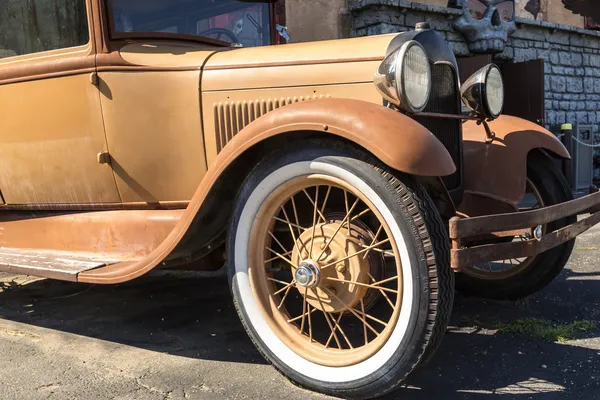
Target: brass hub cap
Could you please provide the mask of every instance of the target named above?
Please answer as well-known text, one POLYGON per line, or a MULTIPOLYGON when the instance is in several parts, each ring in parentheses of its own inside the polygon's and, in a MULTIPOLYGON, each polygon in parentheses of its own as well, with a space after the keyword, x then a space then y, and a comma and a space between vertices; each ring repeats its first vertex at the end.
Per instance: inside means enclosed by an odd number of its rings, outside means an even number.
POLYGON ((335 367, 355 365, 371 357, 380 350, 389 338, 397 323, 402 305, 402 268, 396 243, 391 238, 391 230, 380 213, 366 197, 345 182, 331 176, 311 175, 290 180, 270 195, 263 203, 256 216, 250 237, 249 280, 261 312, 270 327, 283 343, 300 356, 317 364, 335 367))

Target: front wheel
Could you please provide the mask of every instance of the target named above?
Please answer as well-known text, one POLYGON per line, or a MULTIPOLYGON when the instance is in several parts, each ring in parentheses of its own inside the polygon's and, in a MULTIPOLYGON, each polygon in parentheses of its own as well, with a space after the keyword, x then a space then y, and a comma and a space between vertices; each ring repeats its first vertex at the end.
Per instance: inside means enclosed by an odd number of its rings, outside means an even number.
MULTIPOLYGON (((574 240, 533 257, 500 260, 464 268, 462 272, 457 274, 456 281, 457 289, 464 294, 485 298, 500 300, 517 300, 533 294, 544 288, 558 276, 568 261, 573 250, 574 240)), ((573 196, 565 177, 554 165, 551 159, 540 151, 535 151, 528 157, 526 195, 520 206, 522 211, 546 207, 563 203, 572 200, 573 196)), ((576 222, 576 217, 567 217, 549 224, 542 227, 544 234, 556 231, 576 222)), ((518 237, 513 240, 529 240, 525 237, 518 237)))
POLYGON ((347 398, 373 398, 391 391, 432 354, 442 339, 449 319, 453 298, 453 274, 450 269, 448 241, 442 221, 430 198, 418 182, 409 176, 396 177, 359 152, 349 148, 333 150, 322 143, 300 149, 293 148, 265 159, 251 172, 237 200, 228 239, 229 272, 232 292, 238 313, 250 337, 268 361, 295 383, 316 391, 347 398))

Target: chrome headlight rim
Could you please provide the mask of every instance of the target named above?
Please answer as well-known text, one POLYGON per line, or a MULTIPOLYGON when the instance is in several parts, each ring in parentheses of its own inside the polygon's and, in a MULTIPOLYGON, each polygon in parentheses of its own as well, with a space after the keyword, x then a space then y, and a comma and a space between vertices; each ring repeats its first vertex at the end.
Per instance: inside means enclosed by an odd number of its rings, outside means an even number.
POLYGON ((485 108, 487 110, 487 114, 493 119, 497 119, 502 113, 504 107, 505 99, 505 88, 502 74, 500 68, 495 64, 490 64, 485 76, 485 79, 483 83, 483 95, 482 95, 485 108), (499 75, 502 86, 502 96, 501 105, 499 108, 498 112, 494 112, 490 103, 490 98, 488 90, 488 84, 490 81, 490 76, 495 70, 499 75))
POLYGON ((396 72, 397 76, 397 82, 400 82, 398 89, 401 102, 400 106, 406 111, 414 114, 422 112, 426 107, 430 99, 432 88, 432 76, 431 67, 427 58, 427 54, 423 46, 418 42, 413 40, 406 43, 400 48, 399 59, 400 60, 399 67, 396 72), (427 90, 423 104, 418 106, 412 103, 406 91, 407 86, 406 79, 406 75, 404 72, 406 68, 407 54, 415 47, 419 48, 425 57, 426 63, 424 64, 426 67, 428 84, 427 86, 427 90))
POLYGON ((461 88, 461 98, 465 105, 481 118, 490 120, 494 120, 500 117, 504 108, 505 98, 505 87, 503 77, 500 69, 497 65, 492 63, 487 65, 476 72, 464 82, 461 88), (501 104, 496 113, 490 105, 490 97, 488 91, 489 76, 493 72, 497 72, 500 79, 502 94, 501 104))
POLYGON ((375 75, 375 85, 384 98, 387 101, 408 113, 415 114, 422 112, 429 103, 433 85, 431 67, 424 47, 418 42, 414 40, 410 40, 386 57, 378 69, 375 75), (423 104, 419 105, 412 104, 407 88, 407 80, 406 68, 407 56, 411 50, 416 47, 421 51, 425 62, 423 65, 426 69, 427 83, 423 104))

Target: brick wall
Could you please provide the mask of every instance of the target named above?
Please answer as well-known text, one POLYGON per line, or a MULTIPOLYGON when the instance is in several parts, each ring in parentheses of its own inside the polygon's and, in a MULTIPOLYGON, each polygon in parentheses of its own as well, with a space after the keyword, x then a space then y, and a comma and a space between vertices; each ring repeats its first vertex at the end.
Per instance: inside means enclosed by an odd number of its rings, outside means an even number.
MULTIPOLYGON (((545 62, 545 87, 546 127, 556 133, 560 132, 560 124, 566 123, 595 125, 595 141, 600 144, 600 134, 598 130, 600 123, 600 32, 590 31, 570 26, 524 19, 517 19, 518 30, 509 40, 503 53, 496 55, 495 58, 506 62, 519 62, 542 58, 545 62)), ((453 30, 453 21, 461 15, 462 11, 443 7, 414 3, 402 0, 360 0, 351 7, 353 23, 352 36, 363 36, 412 30, 417 22, 427 21, 447 39, 457 56, 470 56, 468 48, 461 34, 453 30)), ((596 168, 596 179, 600 179, 600 168, 596 168)), ((596 155, 600 158, 600 149, 596 149, 596 155)))

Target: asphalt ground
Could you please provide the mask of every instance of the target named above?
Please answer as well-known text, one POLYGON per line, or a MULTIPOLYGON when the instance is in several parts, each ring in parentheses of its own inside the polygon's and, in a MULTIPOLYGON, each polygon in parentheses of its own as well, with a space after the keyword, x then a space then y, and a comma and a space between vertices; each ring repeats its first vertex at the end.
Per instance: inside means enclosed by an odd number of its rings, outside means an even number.
MULTIPOLYGON (((0 283, 0 399, 145 399, 304 399, 324 397, 296 388, 265 362, 247 337, 233 308, 226 281, 222 279, 204 279, 188 274, 159 274, 117 286, 102 287, 34 279, 20 276, 1 275, 0 283)), ((542 292, 521 302, 494 302, 457 296, 451 326, 438 353, 430 364, 413 376, 407 384, 387 399, 487 399, 493 396, 510 399, 600 399, 600 330, 596 328, 576 334, 577 339, 562 343, 545 341, 532 336, 497 332, 497 326, 521 319, 541 319, 567 324, 577 321, 591 321, 600 327, 600 231, 598 227, 577 239, 576 250, 567 268, 557 280, 542 292)))

